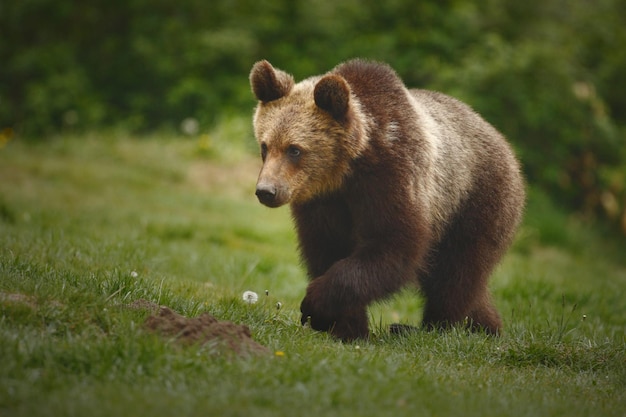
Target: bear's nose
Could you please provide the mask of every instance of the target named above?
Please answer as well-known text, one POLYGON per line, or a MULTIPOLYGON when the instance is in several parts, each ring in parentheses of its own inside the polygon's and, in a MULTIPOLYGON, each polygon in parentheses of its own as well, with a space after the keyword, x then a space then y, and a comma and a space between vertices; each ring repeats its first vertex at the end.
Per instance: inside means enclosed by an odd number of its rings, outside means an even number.
POLYGON ((270 184, 258 184, 256 190, 256 195, 259 200, 262 204, 271 206, 274 201, 276 197, 276 187, 270 184))

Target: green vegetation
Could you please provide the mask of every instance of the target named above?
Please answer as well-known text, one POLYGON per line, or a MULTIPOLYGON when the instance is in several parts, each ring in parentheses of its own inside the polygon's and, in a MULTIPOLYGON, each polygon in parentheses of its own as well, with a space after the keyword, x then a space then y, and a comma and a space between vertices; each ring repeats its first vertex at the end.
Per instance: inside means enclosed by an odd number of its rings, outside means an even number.
POLYGON ((253 153, 249 119, 231 118, 200 138, 132 137, 112 133, 56 137, 46 141, 13 140, 0 151, 0 415, 23 416, 63 415, 70 416, 264 416, 287 415, 317 416, 446 415, 481 416, 623 416, 626 397, 626 269, 623 243, 601 238, 600 233, 555 207, 541 191, 533 187, 525 222, 514 247, 494 275, 491 287, 507 328, 503 337, 493 338, 456 329, 443 333, 418 333, 405 337, 392 337, 384 330, 391 322, 418 323, 422 301, 408 292, 370 311, 374 335, 368 342, 342 344, 299 325, 298 305, 307 283, 297 257, 288 210, 263 208, 252 195, 260 161, 253 153), (213 355, 209 346, 181 348, 141 330, 148 312, 126 307, 139 298, 165 305, 189 317, 204 313, 250 326, 255 339, 278 354, 267 357, 237 358, 213 355), (259 292, 260 302, 249 306, 240 299, 244 290, 259 292))
POLYGON ((113 127, 143 133, 166 129, 172 131, 184 124, 193 132, 197 125, 203 132, 216 126, 224 115, 239 114, 254 106, 246 78, 254 61, 264 58, 301 78, 325 72, 346 59, 357 56, 391 63, 409 86, 440 90, 468 102, 512 140, 521 155, 528 178, 565 206, 589 218, 602 217, 626 235, 626 96, 625 92, 626 55, 626 3, 622 0, 571 1, 549 0, 422 1, 400 0, 316 0, 189 0, 178 2, 148 0, 75 2, 68 0, 4 1, 0 7, 0 146, 9 134, 32 138, 46 137, 51 133, 73 133, 113 127))
POLYGON ((626 402, 626 271, 624 241, 612 236, 615 229, 626 233, 626 95, 625 2, 618 0, 576 1, 536 0, 414 2, 410 1, 196 0, 177 2, 134 0, 127 2, 40 0, 0 3, 0 415, 135 416, 336 415, 623 416, 626 402), (409 291, 371 310, 372 339, 344 345, 300 326, 298 308, 306 286, 287 209, 267 210, 252 195, 259 166, 247 116, 254 105, 246 77, 254 61, 263 58, 301 78, 326 71, 341 61, 357 56, 389 62, 409 86, 440 90, 468 102, 508 136, 518 150, 531 185, 528 213, 513 249, 496 272, 491 286, 507 330, 500 339, 459 331, 392 337, 385 331, 390 322, 419 323, 422 301, 409 291), (190 317, 204 313, 250 326, 255 339, 277 354, 270 357, 236 358, 216 354, 209 346, 180 348, 141 329, 148 312, 127 307, 139 299, 164 305, 190 317), (262 299, 252 306, 240 300, 244 290, 255 290, 262 299), (608 222, 592 227, 588 220, 599 216, 608 222), (175 138, 182 124, 188 137, 175 138))

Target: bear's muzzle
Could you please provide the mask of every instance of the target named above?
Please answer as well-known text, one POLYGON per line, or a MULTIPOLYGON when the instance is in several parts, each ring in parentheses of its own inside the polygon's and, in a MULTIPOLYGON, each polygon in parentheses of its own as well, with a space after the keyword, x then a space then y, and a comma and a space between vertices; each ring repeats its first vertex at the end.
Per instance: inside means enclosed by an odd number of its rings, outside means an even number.
POLYGON ((274 184, 260 182, 257 185, 255 193, 260 203, 268 207, 275 208, 280 206, 284 204, 278 196, 277 188, 274 184))

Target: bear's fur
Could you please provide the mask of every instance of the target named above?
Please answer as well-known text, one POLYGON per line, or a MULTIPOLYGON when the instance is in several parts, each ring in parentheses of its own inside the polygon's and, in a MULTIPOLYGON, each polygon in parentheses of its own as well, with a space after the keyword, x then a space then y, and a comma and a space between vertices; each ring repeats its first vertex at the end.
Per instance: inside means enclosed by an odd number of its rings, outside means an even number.
POLYGON ((259 102, 254 115, 254 131, 261 148, 263 165, 258 179, 256 193, 260 202, 269 207, 277 207, 289 203, 298 233, 299 246, 310 280, 301 308, 303 325, 308 321, 313 329, 326 331, 343 340, 369 337, 367 306, 373 302, 387 298, 409 284, 417 285, 426 300, 422 324, 426 329, 443 328, 460 323, 495 334, 501 330, 501 320, 491 301, 487 288, 488 277, 511 243, 522 216, 525 192, 519 165, 504 137, 465 104, 439 93, 422 90, 408 90, 388 65, 360 60, 353 60, 342 64, 323 76, 312 77, 296 84, 292 76, 263 61, 255 63, 250 75, 252 89, 259 102))

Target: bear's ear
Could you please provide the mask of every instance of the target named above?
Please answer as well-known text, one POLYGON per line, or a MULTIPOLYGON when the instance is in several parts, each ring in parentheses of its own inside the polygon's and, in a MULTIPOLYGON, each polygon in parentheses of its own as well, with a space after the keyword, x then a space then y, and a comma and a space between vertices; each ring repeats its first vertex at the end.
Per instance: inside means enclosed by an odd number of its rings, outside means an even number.
POLYGON ((327 75, 320 79, 314 88, 314 99, 317 106, 331 114, 335 119, 340 120, 344 118, 349 109, 350 89, 346 81, 341 76, 335 75, 327 75))
POLYGON ((264 103, 276 100, 285 96, 290 92, 294 84, 294 80, 292 76, 280 70, 276 70, 268 61, 264 60, 255 63, 250 74, 250 81, 253 92, 258 100, 264 103))

